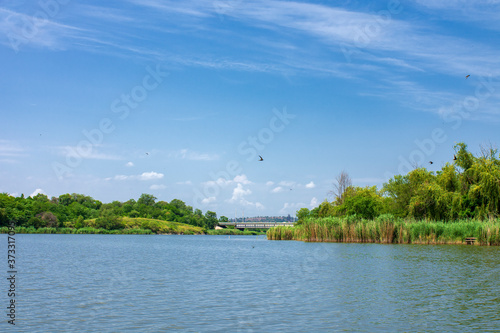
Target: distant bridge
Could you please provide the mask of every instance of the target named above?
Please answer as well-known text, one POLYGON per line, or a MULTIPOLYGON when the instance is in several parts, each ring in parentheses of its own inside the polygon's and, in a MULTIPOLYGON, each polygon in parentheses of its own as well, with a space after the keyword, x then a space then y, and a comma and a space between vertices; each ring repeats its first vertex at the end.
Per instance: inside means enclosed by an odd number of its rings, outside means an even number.
POLYGON ((233 226, 237 229, 243 230, 244 229, 268 229, 272 227, 281 226, 288 226, 293 227, 295 223, 291 222, 218 222, 218 226, 222 228, 227 228, 227 226, 233 226))

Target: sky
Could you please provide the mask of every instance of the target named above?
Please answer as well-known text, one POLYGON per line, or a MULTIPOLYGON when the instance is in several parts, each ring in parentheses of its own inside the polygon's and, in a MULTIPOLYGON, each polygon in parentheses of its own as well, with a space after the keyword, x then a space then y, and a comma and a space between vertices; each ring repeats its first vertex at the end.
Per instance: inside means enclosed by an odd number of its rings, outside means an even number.
POLYGON ((81 192, 105 203, 139 198, 142 193, 152 194, 160 201, 182 200, 190 206, 229 217, 295 215, 300 208, 312 209, 331 196, 336 176, 345 170, 355 186, 376 186, 379 190, 393 175, 404 174, 419 166, 436 172, 453 159, 455 143, 464 142, 475 155, 484 147, 500 145, 500 0, 326 1, 228 0, 171 1, 167 0, 76 1, 66 0, 22 1, 0 1, 0 191, 14 196, 44 194, 49 197, 81 192))

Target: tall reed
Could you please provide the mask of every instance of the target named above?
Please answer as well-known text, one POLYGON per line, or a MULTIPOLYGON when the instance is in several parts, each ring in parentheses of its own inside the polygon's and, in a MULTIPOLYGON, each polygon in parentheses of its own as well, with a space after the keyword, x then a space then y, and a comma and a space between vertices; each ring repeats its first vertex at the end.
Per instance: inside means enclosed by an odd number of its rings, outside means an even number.
POLYGON ((384 215, 372 220, 358 219, 352 217, 348 218, 332 217, 306 219, 302 224, 294 227, 275 227, 268 230, 267 237, 271 240, 299 240, 313 242, 342 242, 420 244, 464 244, 467 237, 475 237, 477 245, 500 245, 500 219, 484 221, 478 220, 460 220, 451 222, 405 219, 396 218, 390 215, 384 215))

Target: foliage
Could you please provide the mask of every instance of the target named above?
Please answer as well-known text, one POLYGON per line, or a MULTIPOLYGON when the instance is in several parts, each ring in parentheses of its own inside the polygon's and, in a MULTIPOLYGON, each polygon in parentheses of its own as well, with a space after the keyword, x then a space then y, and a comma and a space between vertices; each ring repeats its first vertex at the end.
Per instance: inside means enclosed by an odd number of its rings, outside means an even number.
POLYGON ((291 227, 273 227, 266 232, 269 240, 293 240, 331 242, 363 242, 410 244, 464 244, 467 237, 476 237, 476 245, 500 245, 500 219, 484 221, 478 220, 458 220, 453 222, 441 221, 428 221, 398 218, 390 214, 384 214, 372 220, 364 219, 352 219, 345 217, 307 218, 302 225, 291 227))
MULTIPOLYGON (((486 149, 482 148, 481 155, 477 157, 467 150, 467 144, 459 143, 454 146, 455 152, 453 161, 445 164, 442 169, 436 172, 429 171, 425 168, 417 168, 404 175, 396 175, 385 184, 379 192, 376 187, 359 187, 349 186, 332 202, 325 201, 309 212, 304 208, 298 211, 297 215, 301 221, 308 217, 320 218, 327 217, 354 217, 360 219, 373 219, 382 214, 391 213, 394 217, 438 221, 451 221, 474 218, 482 220, 500 217, 500 161, 497 149, 492 148, 486 149)), ((348 175, 344 173, 343 178, 349 179, 348 175)))
MULTIPOLYGON (((58 228, 62 227, 80 229, 84 232, 93 232, 101 229, 110 231, 119 230, 127 230, 132 227, 126 225, 126 219, 133 218, 139 218, 162 221, 164 222, 144 222, 149 223, 147 231, 165 233, 176 233, 177 229, 171 230, 161 223, 168 221, 190 225, 199 229, 186 230, 178 232, 199 233, 206 229, 213 229, 218 221, 216 212, 209 211, 204 214, 198 209, 194 210, 179 199, 174 199, 170 202, 160 201, 156 202, 157 198, 149 194, 142 194, 137 201, 133 199, 123 202, 115 201, 105 204, 88 196, 81 194, 65 194, 49 199, 45 194, 38 194, 33 197, 14 197, 6 193, 0 193, 0 227, 7 226, 11 220, 20 227, 39 229, 40 228, 58 228)), ((142 226, 137 224, 136 228, 143 230, 142 226)))

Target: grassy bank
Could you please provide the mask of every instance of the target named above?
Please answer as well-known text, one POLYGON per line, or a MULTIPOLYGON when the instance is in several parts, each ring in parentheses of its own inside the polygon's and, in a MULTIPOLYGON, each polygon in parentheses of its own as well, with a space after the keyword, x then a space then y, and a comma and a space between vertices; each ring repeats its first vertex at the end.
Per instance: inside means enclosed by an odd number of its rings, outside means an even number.
MULTIPOLYGON (((203 228, 176 222, 171 222, 160 220, 144 218, 136 218, 124 217, 120 219, 123 224, 123 228, 110 230, 96 227, 96 219, 85 220, 84 222, 85 226, 81 228, 67 227, 57 228, 49 228, 19 227, 15 228, 16 233, 37 234, 188 234, 192 235, 197 234, 205 234, 206 230, 203 228)), ((0 228, 0 233, 8 233, 8 228, 5 227, 0 228)))
POLYGON ((476 237, 476 245, 500 245, 500 219, 483 221, 477 220, 460 220, 452 222, 398 219, 391 216, 382 216, 373 220, 331 217, 315 219, 311 218, 307 219, 300 225, 293 227, 275 227, 268 230, 267 238, 271 240, 298 240, 314 242, 346 242, 412 244, 465 244, 465 237, 476 237))

